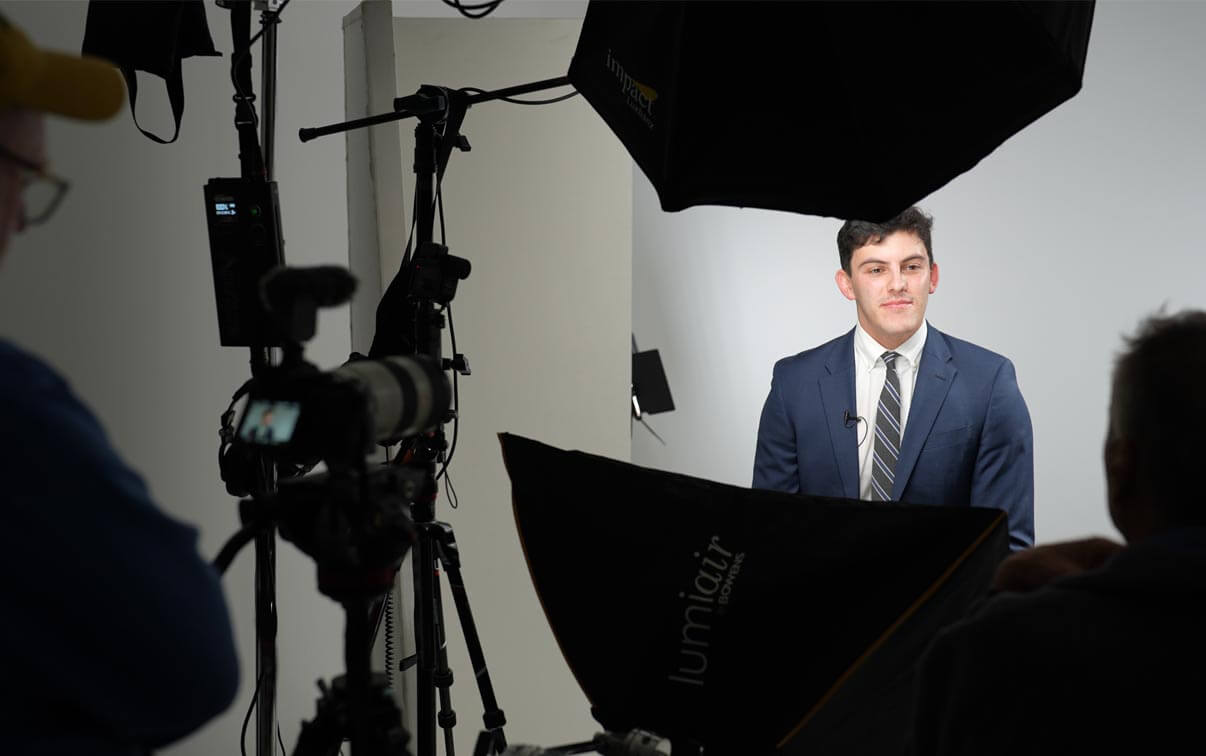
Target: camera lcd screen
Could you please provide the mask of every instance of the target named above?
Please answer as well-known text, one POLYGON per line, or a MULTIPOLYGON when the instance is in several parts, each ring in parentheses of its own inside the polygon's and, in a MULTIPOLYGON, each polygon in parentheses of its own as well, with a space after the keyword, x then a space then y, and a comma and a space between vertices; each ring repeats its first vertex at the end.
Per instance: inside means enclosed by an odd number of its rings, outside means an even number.
POLYGON ((297 402, 254 398, 248 402, 238 434, 239 438, 248 443, 264 446, 279 446, 288 443, 292 438, 300 413, 300 406, 297 402))

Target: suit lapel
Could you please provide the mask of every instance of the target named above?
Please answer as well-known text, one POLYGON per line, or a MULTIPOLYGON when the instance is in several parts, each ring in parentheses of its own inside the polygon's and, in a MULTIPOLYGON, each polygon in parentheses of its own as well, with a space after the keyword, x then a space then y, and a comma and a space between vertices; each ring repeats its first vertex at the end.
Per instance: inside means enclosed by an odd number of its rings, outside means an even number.
POLYGON ((824 414, 844 497, 858 499, 859 479, 857 451, 858 428, 847 428, 844 419, 844 412, 856 409, 853 348, 854 334, 853 330, 839 341, 826 362, 826 374, 819 379, 824 414))
POLYGON ((895 479, 891 496, 898 501, 906 487, 922 449, 957 372, 943 334, 930 326, 917 375, 900 454, 895 471, 895 479))

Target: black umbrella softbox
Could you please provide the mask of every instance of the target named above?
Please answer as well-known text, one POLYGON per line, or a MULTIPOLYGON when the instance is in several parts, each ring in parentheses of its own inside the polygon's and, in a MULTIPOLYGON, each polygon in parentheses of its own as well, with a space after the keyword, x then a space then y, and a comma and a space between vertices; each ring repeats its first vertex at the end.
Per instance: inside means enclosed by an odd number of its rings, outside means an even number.
POLYGON ((995 567, 1008 551, 1005 513, 995 509, 880 505, 745 489, 647 469, 502 434, 503 457, 511 479, 516 522, 536 590, 565 657, 601 724, 610 731, 649 730, 674 740, 704 745, 708 755, 772 753, 879 754, 903 751, 911 707, 911 679, 914 662, 938 628, 963 615, 971 603, 985 593, 995 567))
POLYGON ((885 220, 968 170, 1008 138, 1080 90, 1094 6, 1093 2, 609 2, 590 2, 568 77, 617 135, 658 192, 663 209, 674 212, 695 205, 745 206, 844 218, 885 220))

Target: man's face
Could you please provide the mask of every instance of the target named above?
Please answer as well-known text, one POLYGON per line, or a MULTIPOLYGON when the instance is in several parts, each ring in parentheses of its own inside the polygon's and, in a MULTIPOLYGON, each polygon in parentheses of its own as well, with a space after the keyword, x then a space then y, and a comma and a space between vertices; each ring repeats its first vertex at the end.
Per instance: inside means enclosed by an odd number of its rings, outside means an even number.
MULTIPOLYGON (((0 113, 0 143, 9 151, 38 165, 45 165, 43 121, 40 113, 24 110, 10 110, 0 113)), ((21 230, 24 209, 22 199, 24 169, 10 160, 0 157, 0 258, 4 254, 12 234, 21 230)))
POLYGON ((926 248, 918 236, 910 232, 899 231, 886 236, 879 244, 868 244, 854 250, 851 260, 851 274, 839 269, 836 275, 837 286, 846 298, 855 301, 860 325, 879 343, 888 350, 898 347, 917 331, 924 320, 929 295, 935 291, 939 276, 938 266, 930 263, 926 248))

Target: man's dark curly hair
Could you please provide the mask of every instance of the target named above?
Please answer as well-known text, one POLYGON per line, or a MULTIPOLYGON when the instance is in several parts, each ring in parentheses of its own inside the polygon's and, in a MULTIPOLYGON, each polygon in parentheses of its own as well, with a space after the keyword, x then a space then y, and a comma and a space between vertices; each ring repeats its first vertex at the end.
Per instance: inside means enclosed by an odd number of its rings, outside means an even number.
POLYGON ((855 250, 868 244, 878 244, 886 237, 898 231, 910 232, 918 236, 926 248, 930 264, 934 262, 931 240, 932 218, 916 206, 912 206, 884 223, 875 223, 857 220, 847 220, 838 231, 837 240, 841 267, 848 275, 852 274, 851 259, 855 250))

